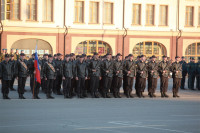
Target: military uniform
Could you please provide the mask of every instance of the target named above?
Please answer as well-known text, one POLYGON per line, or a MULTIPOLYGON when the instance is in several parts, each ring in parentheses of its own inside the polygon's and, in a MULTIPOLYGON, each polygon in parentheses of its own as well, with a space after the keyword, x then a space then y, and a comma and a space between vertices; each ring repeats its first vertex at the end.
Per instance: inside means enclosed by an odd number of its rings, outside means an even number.
MULTIPOLYGON (((173 88, 172 89, 173 93, 173 97, 179 97, 178 94, 178 90, 181 84, 182 72, 182 64, 179 62, 175 61, 174 64, 173 62, 171 68, 173 80, 173 88)), ((177 56, 176 58, 178 58, 177 56)))
POLYGON ((187 67, 188 77, 188 88, 192 90, 194 90, 194 84, 196 72, 196 64, 195 63, 191 61, 192 62, 189 62, 187 67))
POLYGON ((14 60, 18 60, 19 58, 19 53, 17 53, 15 52, 14 56, 14 60))
MULTIPOLYGON (((8 97, 9 91, 9 87, 11 79, 12 80, 14 73, 14 64, 8 61, 8 62, 4 60, 4 61, 1 62, 0 67, 0 77, 2 80, 2 89, 3 99, 11 99, 8 97)), ((8 56, 9 59, 9 55, 5 55, 8 56)))
MULTIPOLYGON (((41 87, 43 92, 46 93, 47 88, 47 84, 45 79, 43 79, 45 78, 41 76, 41 87)), ((48 60, 46 59, 42 59, 41 62, 41 66, 42 70, 40 71, 43 71, 44 64, 48 62, 48 60)), ((47 56, 48 56, 48 55, 47 54, 47 56)))
POLYGON ((102 63, 102 69, 103 83, 103 89, 102 87, 103 91, 102 89, 103 97, 106 98, 110 98, 110 95, 109 97, 108 93, 111 87, 113 75, 113 61, 111 60, 105 59, 102 63))
POLYGON ((132 60, 127 60, 124 66, 124 70, 125 80, 127 81, 125 81, 127 84, 125 90, 125 94, 127 98, 132 97, 134 96, 131 95, 134 79, 134 78, 136 75, 136 65, 134 61, 133 60, 131 61, 132 60), (129 72, 131 73, 128 73, 129 72))
MULTIPOLYGON (((28 65, 30 76, 30 84, 31 90, 34 97, 32 98, 37 99, 41 99, 38 97, 39 91, 41 84, 39 83, 35 80, 35 78, 34 74, 35 76, 34 71, 35 71, 34 62, 35 61, 34 58, 31 58, 30 60, 29 58, 28 65), (33 90, 34 88, 34 91, 33 90), (34 92, 34 95, 33 93, 34 92)), ((42 75, 41 67, 41 63, 39 61, 40 75, 42 75)))
POLYGON ((196 87, 199 91, 200 89, 200 57, 198 57, 198 61, 199 60, 196 64, 196 70, 197 76, 196 87))
POLYGON ((157 63, 154 61, 150 61, 148 64, 148 88, 149 96, 151 97, 155 97, 154 93, 155 93, 157 86, 157 79, 159 75, 158 70, 158 63, 157 63))
POLYGON ((185 89, 185 80, 187 73, 187 63, 184 61, 180 61, 180 62, 182 65, 182 74, 181 87, 179 88, 184 89, 185 89))
MULTIPOLYGON (((71 98, 71 93, 70 95, 71 89, 71 80, 73 77, 73 63, 70 61, 65 61, 67 60, 63 61, 63 72, 62 70, 63 74, 62 74, 64 78, 63 83, 63 88, 64 98, 71 98)), ((68 54, 67 57, 69 56, 68 54)))
POLYGON ((88 72, 87 65, 83 60, 82 64, 79 60, 76 64, 76 69, 75 67, 76 74, 76 78, 78 78, 77 83, 77 89, 78 97, 80 98, 84 98, 83 93, 84 95, 85 89, 85 80, 88 76, 88 72))
POLYGON ((62 60, 61 59, 57 59, 54 61, 55 65, 55 69, 57 74, 56 79, 54 83, 54 85, 53 92, 59 95, 63 94, 61 92, 62 77, 62 60))
MULTIPOLYGON (((46 91, 46 95, 48 99, 50 99, 55 98, 51 96, 51 95, 53 88, 53 84, 56 77, 56 73, 57 75, 55 68, 55 64, 52 60, 52 62, 49 61, 44 64, 42 73, 44 78, 46 81, 46 86, 47 84, 46 91)), ((51 57, 53 56, 48 56, 51 57)))
POLYGON ((140 60, 137 64, 136 71, 137 72, 136 75, 138 78, 138 86, 137 84, 138 88, 138 91, 139 97, 144 97, 143 93, 146 87, 146 80, 148 76, 147 64, 145 62, 141 61, 140 60))
MULTIPOLYGON (((25 91, 25 86, 26 80, 29 75, 28 63, 27 60, 24 59, 24 60, 19 59, 16 63, 16 70, 15 68, 16 77, 18 77, 18 88, 19 98, 21 99, 25 99, 23 96, 23 95, 25 91)), ((23 54, 22 54, 23 56, 25 55, 23 54)))
POLYGON ((120 60, 116 59, 114 62, 113 67, 114 74, 113 83, 114 83, 113 88, 113 94, 115 98, 121 98, 120 93, 120 89, 122 85, 123 73, 123 62, 120 60))
MULTIPOLYGON (((12 80, 10 82, 10 90, 12 91, 16 91, 13 86, 14 84, 14 82, 16 77, 17 76, 13 75, 12 80)), ((8 61, 14 65, 14 69, 15 71, 16 61, 15 60, 11 60, 11 59, 8 61)), ((13 56, 12 54, 11 56, 13 56)))
POLYGON ((160 82, 160 87, 161 97, 168 97, 168 95, 166 93, 168 89, 168 80, 170 76, 170 68, 169 64, 165 61, 161 61, 159 64, 159 68, 160 82))
POLYGON ((90 77, 90 83, 91 93, 92 97, 99 98, 98 91, 99 85, 101 74, 101 69, 100 71, 101 64, 100 60, 96 59, 92 59, 89 65, 89 70, 88 68, 90 77))

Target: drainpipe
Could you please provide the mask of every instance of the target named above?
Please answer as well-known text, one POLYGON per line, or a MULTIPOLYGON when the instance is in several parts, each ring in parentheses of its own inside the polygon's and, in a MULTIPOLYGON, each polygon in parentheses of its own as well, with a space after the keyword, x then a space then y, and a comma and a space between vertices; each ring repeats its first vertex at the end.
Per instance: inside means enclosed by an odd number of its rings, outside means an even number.
POLYGON ((176 37, 176 56, 178 56, 178 42, 181 37, 182 33, 182 32, 179 27, 179 12, 180 4, 180 0, 178 0, 177 7, 177 11, 178 17, 177 15, 178 19, 177 17, 178 20, 177 29, 179 32, 177 36, 176 37))
MULTIPOLYGON (((1 12, 0 14, 0 31, 1 29, 0 34, 0 52, 1 54, 2 44, 2 40, 3 28, 3 24, 1 18, 1 12)), ((0 0, 0 6, 1 4, 1 2, 3 1, 0 0)), ((0 12, 1 10, 1 6, 0 7, 0 12)))
POLYGON ((123 26, 124 32, 123 36, 122 49, 122 56, 124 60, 124 52, 125 42, 125 38, 127 35, 127 30, 124 25, 125 17, 125 0, 123 0, 123 26))
POLYGON ((64 26, 65 30, 64 35, 64 52, 63 52, 65 56, 66 52, 65 54, 65 50, 66 46, 65 48, 66 44, 66 37, 68 33, 68 27, 66 25, 65 21, 66 13, 65 15, 66 11, 66 0, 64 0, 64 26))

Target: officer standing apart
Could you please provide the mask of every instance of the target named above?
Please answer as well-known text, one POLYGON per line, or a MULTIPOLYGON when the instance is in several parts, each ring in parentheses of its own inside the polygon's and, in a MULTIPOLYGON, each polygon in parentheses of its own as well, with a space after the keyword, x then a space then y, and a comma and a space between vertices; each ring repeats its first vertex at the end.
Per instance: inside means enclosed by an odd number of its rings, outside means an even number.
POLYGON ((173 97, 180 97, 178 95, 178 91, 181 84, 182 72, 182 64, 178 61, 180 61, 180 57, 178 56, 175 57, 175 62, 171 64, 173 65, 171 67, 173 82, 173 88, 172 89, 173 93, 173 97))
POLYGON ((50 53, 50 55, 48 55, 48 62, 45 63, 43 69, 42 73, 44 78, 46 82, 47 88, 46 86, 47 91, 46 89, 46 95, 47 99, 53 99, 55 98, 51 96, 51 95, 53 88, 53 84, 56 78, 56 76, 55 63, 53 61, 53 57, 50 53))
POLYGON ((0 77, 2 80, 2 89, 3 99, 11 99, 8 97, 9 91, 10 81, 11 81, 13 76, 14 70, 14 64, 10 62, 9 61, 9 56, 7 53, 5 56, 5 60, 1 62, 0 67, 0 77))
POLYGON ((91 94, 92 98, 99 98, 98 87, 99 89, 99 83, 101 79, 101 70, 100 72, 101 63, 98 56, 98 53, 95 52, 93 56, 93 58, 90 62, 89 66, 89 70, 88 70, 90 74, 89 73, 90 77, 90 86, 91 94))
POLYGON ((187 69, 188 73, 188 88, 192 90, 194 90, 194 84, 196 72, 196 68, 195 59, 192 57, 190 57, 190 63, 189 61, 187 69))
POLYGON ((25 97, 23 95, 25 91, 25 86, 26 80, 29 74, 28 63, 26 59, 25 61, 25 54, 23 53, 20 54, 20 59, 17 61, 16 66, 15 73, 16 71, 16 79, 18 79, 18 87, 19 99, 25 99, 25 97))
POLYGON ((185 89, 185 80, 187 73, 187 64, 185 60, 185 58, 183 55, 182 59, 183 60, 179 62, 182 64, 182 74, 181 87, 179 88, 184 89, 185 89))

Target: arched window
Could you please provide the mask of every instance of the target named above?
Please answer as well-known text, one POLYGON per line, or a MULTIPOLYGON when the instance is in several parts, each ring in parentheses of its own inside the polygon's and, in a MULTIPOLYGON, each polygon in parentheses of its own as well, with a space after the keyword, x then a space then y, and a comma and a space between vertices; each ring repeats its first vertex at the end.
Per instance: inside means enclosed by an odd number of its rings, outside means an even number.
POLYGON ((26 55, 27 56, 31 57, 31 55, 35 52, 36 44, 37 42, 37 51, 41 58, 42 56, 42 55, 46 53, 49 54, 53 54, 52 48, 50 44, 47 42, 43 40, 39 39, 29 38, 31 39, 22 39, 17 41, 13 44, 11 48, 18 49, 20 50, 18 51, 24 50, 24 51, 26 55))
POLYGON ((163 44, 156 42, 152 42, 148 41, 146 42, 141 42, 137 44, 136 45, 133 49, 133 54, 135 57, 139 55, 143 55, 142 54, 147 56, 148 57, 152 56, 153 55, 157 56, 158 58, 156 59, 162 59, 160 58, 164 55, 166 55, 166 49, 163 44))
POLYGON ((196 58, 195 59, 196 62, 197 60, 197 58, 200 57, 200 42, 195 42, 197 43, 193 43, 188 46, 185 52, 186 61, 189 62, 189 58, 192 57, 196 58))
POLYGON ((89 55, 93 55, 94 52, 98 52, 100 56, 101 55, 104 55, 108 53, 112 53, 112 52, 111 48, 109 44, 105 42, 96 40, 86 40, 88 41, 84 41, 78 44, 76 48, 75 53, 76 55, 85 53, 85 54, 89 55))

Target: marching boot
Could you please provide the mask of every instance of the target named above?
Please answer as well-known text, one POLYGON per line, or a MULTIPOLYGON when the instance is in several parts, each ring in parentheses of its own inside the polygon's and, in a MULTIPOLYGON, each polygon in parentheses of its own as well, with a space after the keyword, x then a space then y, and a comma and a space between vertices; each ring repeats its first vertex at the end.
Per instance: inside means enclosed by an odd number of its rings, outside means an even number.
POLYGON ((114 98, 118 98, 116 93, 113 93, 114 98))
POLYGON ((127 98, 130 98, 130 96, 128 92, 126 92, 125 95, 127 98))
POLYGON ((6 94, 6 99, 10 99, 8 96, 8 94, 6 94))
POLYGON ((61 95, 63 94, 59 91, 57 91, 57 95, 61 95))
POLYGON ((22 95, 24 94, 19 94, 19 99, 27 99, 22 95))
POLYGON ((131 93, 131 91, 129 91, 129 96, 130 98, 134 98, 134 97, 131 93))
POLYGON ((173 96, 175 99, 176 95, 175 92, 173 92, 173 96))
POLYGON ((164 98, 165 96, 163 92, 161 92, 161 97, 164 98))
POLYGON ((10 88, 11 91, 17 91, 13 88, 10 88))
POLYGON ((85 98, 81 95, 83 94, 78 94, 78 98, 85 98))
POLYGON ((97 93, 99 92, 95 92, 94 94, 95 98, 100 98, 99 94, 97 93))
POLYGON ((91 92, 91 97, 94 98, 95 98, 95 96, 94 92, 91 92))
POLYGON ((176 93, 175 93, 176 97, 181 97, 176 93))
POLYGON ((105 98, 106 98, 106 94, 104 93, 102 93, 102 97, 105 98))
POLYGON ((144 97, 143 92, 141 92, 141 97, 143 97, 144 99, 145 95, 144 97))
POLYGON ((153 98, 153 93, 149 93, 149 97, 152 98, 153 98))
POLYGON ((88 96, 87 93, 84 93, 83 96, 85 98, 89 97, 88 96))
POLYGON ((3 94, 3 99, 11 99, 5 94, 3 94))
POLYGON ((118 91, 117 96, 119 98, 121 98, 120 93, 118 91))
POLYGON ((49 94, 47 94, 47 99, 54 99, 54 97, 53 97, 49 94))
POLYGON ((40 99, 41 98, 37 95, 36 94, 36 99, 40 99))
POLYGON ((164 92, 165 93, 163 93, 166 98, 170 97, 164 92))
POLYGON ((106 98, 111 98, 111 97, 107 92, 106 94, 106 98))
POLYGON ((155 97, 156 97, 155 93, 152 93, 152 96, 155 97))

